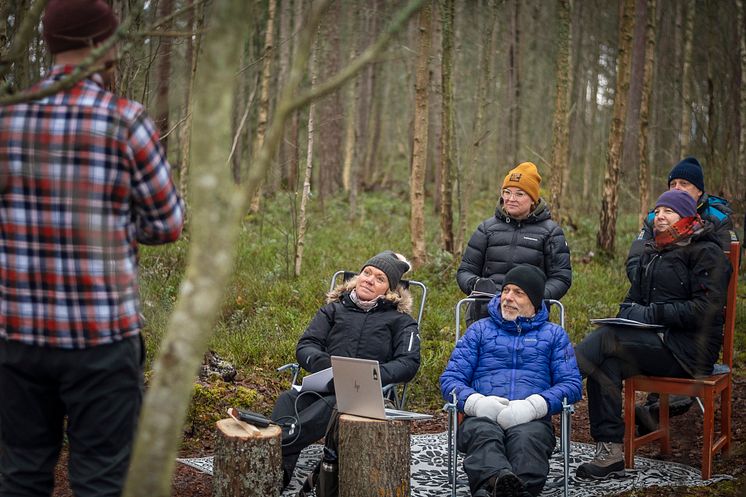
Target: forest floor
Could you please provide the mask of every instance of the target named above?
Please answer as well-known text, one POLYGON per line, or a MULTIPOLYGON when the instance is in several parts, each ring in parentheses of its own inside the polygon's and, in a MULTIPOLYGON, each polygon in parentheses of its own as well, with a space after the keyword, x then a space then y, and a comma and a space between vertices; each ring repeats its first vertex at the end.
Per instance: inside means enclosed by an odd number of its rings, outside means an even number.
MULTIPOLYGON (((716 457, 713 472, 733 475, 738 480, 704 487, 692 488, 650 487, 620 494, 627 497, 658 497, 680 495, 703 497, 726 496, 733 497, 746 495, 746 425, 740 421, 740 414, 746 411, 746 376, 741 375, 734 378, 733 402, 733 433, 734 445, 728 458, 716 457)), ((701 461, 702 434, 701 427, 702 417, 696 404, 687 414, 672 419, 672 454, 667 459, 699 468, 701 461)), ((207 497, 212 495, 212 477, 182 464, 177 464, 173 480, 172 495, 179 497, 207 497)), ((181 453, 181 457, 200 457, 213 454, 213 443, 209 436, 186 436, 181 453)), ((576 411, 572 419, 572 441, 591 442, 588 433, 587 401, 583 400, 576 405, 576 411)), ((63 452, 57 470, 54 497, 72 497, 67 481, 66 470, 67 454, 63 452)), ((415 424, 414 433, 437 433, 446 430, 447 420, 445 413, 437 412, 432 420, 415 424)), ((655 458, 661 458, 656 444, 639 450, 637 454, 655 458)), ((274 390, 273 385, 267 390, 274 390)))

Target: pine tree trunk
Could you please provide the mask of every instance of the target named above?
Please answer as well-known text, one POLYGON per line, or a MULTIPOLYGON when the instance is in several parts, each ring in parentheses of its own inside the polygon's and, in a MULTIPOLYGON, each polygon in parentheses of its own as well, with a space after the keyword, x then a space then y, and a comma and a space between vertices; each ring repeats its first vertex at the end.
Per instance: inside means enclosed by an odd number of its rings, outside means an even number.
MULTIPOLYGON (((291 55, 292 41, 294 37, 294 32, 291 26, 293 14, 292 7, 292 2, 286 1, 280 3, 278 40, 280 40, 278 50, 278 62, 277 87, 284 85, 287 78, 291 59, 291 55)), ((286 128, 284 137, 278 151, 278 159, 280 188, 287 190, 292 191, 294 185, 289 182, 289 176, 290 157, 294 152, 291 147, 290 130, 286 128)))
POLYGON ((410 424, 406 421, 383 421, 347 415, 341 415, 339 423, 339 497, 402 497, 410 495, 410 424))
POLYGON ((691 86, 690 80, 691 78, 692 54, 693 50, 693 35, 696 4, 695 0, 688 0, 685 5, 686 11, 686 17, 684 29, 684 45, 681 87, 681 107, 682 111, 681 116, 680 139, 680 155, 683 156, 689 154, 691 134, 691 119, 692 109, 691 86))
POLYGON ((453 132, 453 97, 452 74, 454 8, 454 0, 441 0, 442 44, 442 68, 441 72, 442 84, 442 113, 441 124, 443 128, 441 132, 440 177, 440 231, 441 249, 451 253, 455 253, 453 230, 452 183, 451 179, 453 166, 452 136, 453 132))
POLYGON ((739 192, 741 204, 741 213, 746 205, 746 83, 746 24, 745 20, 743 0, 736 0, 738 25, 739 29, 738 33, 740 52, 740 71, 741 75, 739 113, 740 118, 739 135, 738 162, 739 166, 737 192, 739 192))
MULTIPOLYGON (((158 39, 158 52, 156 104, 156 117, 155 121, 161 137, 161 145, 167 150, 168 140, 167 134, 169 130, 169 91, 171 84, 171 57, 172 45, 170 36, 163 36, 158 39)), ((160 0, 158 4, 158 14, 161 19, 171 15, 173 11, 173 0, 160 0)), ((169 31, 173 23, 169 21, 162 25, 162 30, 169 31)))
POLYGON ((282 484, 282 466, 281 429, 274 425, 261 429, 252 434, 245 429, 246 424, 227 418, 216 422, 217 431, 213 467, 213 496, 218 497, 267 497, 280 495, 282 484))
POLYGON ((412 163, 410 181, 410 228, 412 244, 412 261, 415 267, 422 265, 426 259, 424 217, 424 186, 428 147, 429 112, 428 108, 429 70, 429 60, 432 23, 431 14, 431 0, 427 0, 419 15, 419 43, 417 57, 417 63, 415 89, 415 107, 412 163))
POLYGON ((558 28, 557 39, 557 51, 555 68, 556 80, 556 89, 552 139, 551 198, 550 205, 553 219, 559 222, 562 215, 563 192, 564 188, 563 184, 565 172, 568 167, 568 141, 569 75, 571 66, 569 59, 570 35, 570 0, 557 0, 557 24, 558 28))
POLYGON ((634 20, 634 0, 623 0, 617 60, 616 81, 616 88, 614 96, 613 112, 608 140, 606 167, 604 178, 599 227, 597 238, 597 243, 600 250, 609 255, 613 254, 615 242, 617 213, 618 209, 618 194, 621 154, 623 143, 627 99, 629 88, 629 77, 630 54, 632 43, 632 35, 634 20))
POLYGON ((639 223, 641 224, 649 208, 650 201, 649 196, 650 175, 648 141, 649 108, 652 91, 652 82, 655 59, 656 15, 656 0, 647 0, 647 18, 645 34, 645 60, 644 64, 639 121, 639 184, 640 198, 639 223))

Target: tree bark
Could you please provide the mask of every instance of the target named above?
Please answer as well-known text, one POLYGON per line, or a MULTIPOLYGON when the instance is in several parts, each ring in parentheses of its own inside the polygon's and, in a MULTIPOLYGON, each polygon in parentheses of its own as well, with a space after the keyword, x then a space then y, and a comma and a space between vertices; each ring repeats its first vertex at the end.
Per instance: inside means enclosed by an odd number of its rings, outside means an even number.
POLYGON ((339 423, 339 497, 397 497, 410 495, 410 426, 408 421, 384 421, 347 415, 341 415, 339 423))
MULTIPOLYGON (((169 124, 169 91, 171 84, 171 59, 172 45, 170 36, 163 36, 158 39, 158 57, 156 82, 156 104, 155 121, 161 137, 161 144, 167 151, 169 124)), ((159 18, 163 18, 170 17, 173 12, 173 0, 160 0, 158 4, 158 12, 159 18)), ((160 27, 165 31, 171 31, 172 21, 168 20, 160 27)))
POLYGON ((570 38, 570 0, 557 0, 557 23, 558 29, 556 62, 555 66, 556 82, 556 89, 552 139, 552 155, 551 198, 550 205, 553 219, 559 222, 562 216, 562 208, 564 189, 564 180, 565 172, 568 167, 568 157, 569 149, 568 145, 569 97, 569 75, 571 67, 569 58, 570 38))
POLYGON ((597 236, 597 243, 600 250, 607 255, 613 254, 615 242, 617 213, 618 209, 618 194, 621 152, 623 145, 625 118, 630 76, 629 71, 630 56, 634 18, 634 0, 623 0, 620 20, 619 45, 616 66, 616 81, 612 116, 607 148, 607 163, 604 177, 602 201, 600 215, 599 230, 597 236))
POLYGON ((649 195, 650 175, 648 141, 649 108, 652 91, 652 82, 655 60, 656 16, 656 0, 647 0, 647 19, 645 33, 645 56, 639 117, 639 187, 640 195, 639 224, 641 225, 644 218, 648 211, 650 202, 649 195))
POLYGON ((442 113, 441 124, 443 128, 441 132, 440 177, 440 240, 442 249, 453 254, 455 252, 453 228, 452 181, 453 159, 452 143, 453 129, 453 96, 452 73, 454 8, 455 0, 441 0, 442 46, 442 68, 441 73, 442 85, 442 113))
MULTIPOLYGON (((265 138, 269 112, 272 53, 274 42, 274 23, 276 0, 268 0, 267 13, 267 24, 264 43, 262 67, 262 75, 260 85, 260 95, 256 128, 254 142, 252 146, 252 153, 256 153, 262 148, 265 138)), ((260 186, 256 191, 252 199, 250 209, 251 212, 258 212, 260 207, 264 178, 262 178, 260 186)))
POLYGON ((426 0, 425 6, 421 9, 419 17, 419 44, 418 48, 415 89, 415 104, 413 150, 410 180, 410 227, 412 246, 412 261, 415 267, 422 265, 426 259, 424 216, 424 185, 428 145, 429 113, 428 109, 429 69, 429 60, 432 23, 431 12, 431 0, 426 0))
MULTIPOLYGON (((295 277, 300 277, 305 244, 305 237, 307 226, 307 219, 306 212, 311 193, 311 182, 313 167, 313 156, 316 127, 315 119, 316 107, 315 103, 311 103, 309 110, 307 130, 308 131, 307 146, 306 163, 303 187, 297 225, 298 227, 298 236, 295 250, 294 273, 295 277)), ((317 77, 318 53, 319 49, 318 42, 314 47, 309 70, 311 75, 311 84, 312 88, 316 83, 317 77)))
POLYGON ((686 17, 683 34, 684 34, 684 45, 682 67, 681 94, 681 107, 680 148, 680 155, 683 156, 689 154, 691 135, 692 102, 691 93, 691 74, 693 43, 693 34, 696 4, 695 0, 688 0, 685 5, 686 11, 686 17))
POLYGON ((744 84, 746 80, 746 23, 744 19, 744 9, 743 0, 736 0, 738 30, 738 34, 740 54, 740 70, 741 78, 739 104, 739 118, 740 116, 739 131, 738 163, 741 167, 738 170, 738 179, 737 192, 739 192, 742 211, 744 206, 746 206, 746 172, 745 168, 746 164, 746 84, 744 84))
POLYGON ((213 467, 213 496, 218 497, 267 497, 280 495, 282 484, 282 470, 281 429, 274 425, 261 429, 256 429, 255 433, 248 432, 244 426, 250 426, 230 418, 216 422, 217 431, 213 467))

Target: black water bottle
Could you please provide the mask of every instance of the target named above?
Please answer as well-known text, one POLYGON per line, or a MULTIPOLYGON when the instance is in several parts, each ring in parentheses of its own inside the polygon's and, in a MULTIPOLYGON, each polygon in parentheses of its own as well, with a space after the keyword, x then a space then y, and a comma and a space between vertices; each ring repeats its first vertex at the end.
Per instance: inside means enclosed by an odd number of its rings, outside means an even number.
POLYGON ((337 455, 334 450, 325 447, 319 475, 316 493, 316 497, 338 497, 338 464, 337 455))

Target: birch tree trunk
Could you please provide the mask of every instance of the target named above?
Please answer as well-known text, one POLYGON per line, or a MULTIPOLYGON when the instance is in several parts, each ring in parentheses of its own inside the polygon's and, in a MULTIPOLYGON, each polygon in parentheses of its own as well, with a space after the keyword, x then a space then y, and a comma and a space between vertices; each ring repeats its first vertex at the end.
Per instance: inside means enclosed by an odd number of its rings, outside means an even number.
MULTIPOLYGON (((306 211, 311 192, 311 182, 313 166, 313 155, 315 135, 315 120, 316 104, 312 102, 309 107, 307 148, 305 173, 302 193, 297 225, 298 225, 298 236, 295 253, 294 270, 295 277, 300 276, 305 243, 305 237, 307 226, 307 222, 306 211)), ((319 46, 317 41, 314 47, 310 65, 311 83, 312 87, 316 84, 319 46)))
MULTIPOLYGON (((268 0, 267 25, 264 44, 262 68, 262 75, 260 85, 260 95, 257 122, 254 141, 252 148, 253 154, 262 148, 265 139, 269 110, 269 88, 271 75, 272 52, 274 40, 274 26, 275 8, 276 4, 275 0, 268 0)), ((252 199, 250 209, 254 213, 259 211, 263 186, 264 179, 262 179, 259 187, 256 191, 252 199)))
POLYGON ((613 254, 615 242, 617 213, 618 209, 618 194, 621 154, 623 142, 627 98, 629 89, 629 75, 630 56, 634 18, 634 0, 623 0, 622 9, 620 20, 619 45, 616 66, 616 81, 614 97, 613 112, 608 140, 606 167, 604 178, 602 200, 600 215, 599 230, 597 236, 597 243, 600 250, 608 255, 613 254))
POLYGON ((282 137, 284 125, 293 111, 336 89, 377 57, 404 23, 418 10, 422 0, 413 0, 398 12, 384 34, 355 61, 313 89, 298 93, 298 86, 303 79, 313 37, 320 17, 329 1, 315 2, 299 35, 298 52, 294 58, 287 84, 280 90, 277 105, 263 146, 256 155, 243 190, 233 185, 228 160, 232 136, 229 128, 232 96, 224 90, 230 88, 240 60, 242 35, 245 29, 247 3, 242 0, 217 2, 212 12, 212 21, 221 28, 208 31, 203 62, 197 76, 198 95, 195 99, 195 145, 192 149, 194 170, 191 244, 185 277, 153 370, 153 375, 144 401, 123 497, 164 497, 169 495, 176 455, 192 391, 195 374, 214 327, 224 291, 232 275, 240 220, 276 152, 282 137))
POLYGON ((649 208, 650 200, 649 196, 650 175, 648 141, 649 108, 651 99, 655 58, 656 20, 656 0, 647 0, 646 16, 647 15, 645 34, 645 50, 641 100, 639 116, 639 136, 638 140, 639 148, 639 187, 640 195, 639 224, 641 224, 649 208))
POLYGON ((428 146, 429 110, 428 112, 429 62, 432 23, 431 10, 431 0, 427 0, 419 15, 419 35, 415 89, 415 104, 413 150, 410 183, 410 227, 412 247, 412 261, 415 267, 422 265, 426 259, 424 216, 424 185, 428 146))
POLYGON ((695 0, 688 0, 685 5, 686 11, 686 16, 683 34, 684 34, 684 43, 681 88, 681 107, 682 111, 681 116, 680 139, 680 155, 683 156, 689 154, 691 135, 692 100, 691 95, 691 74, 693 43, 693 34, 696 4, 695 0))
POLYGON ((565 171, 568 167, 568 142, 569 74, 571 67, 569 59, 570 35, 570 0, 557 0, 557 52, 555 68, 556 80, 556 89, 552 139, 552 157, 551 196, 550 205, 553 219, 559 222, 562 217, 562 209, 565 171))
POLYGON ((454 6, 454 0, 441 0, 442 46, 442 68, 441 72, 442 84, 442 113, 441 124, 443 128, 441 132, 440 177, 440 237, 442 249, 453 254, 455 251, 453 231, 452 180, 453 159, 452 145, 453 127, 453 96, 452 73, 454 6))

